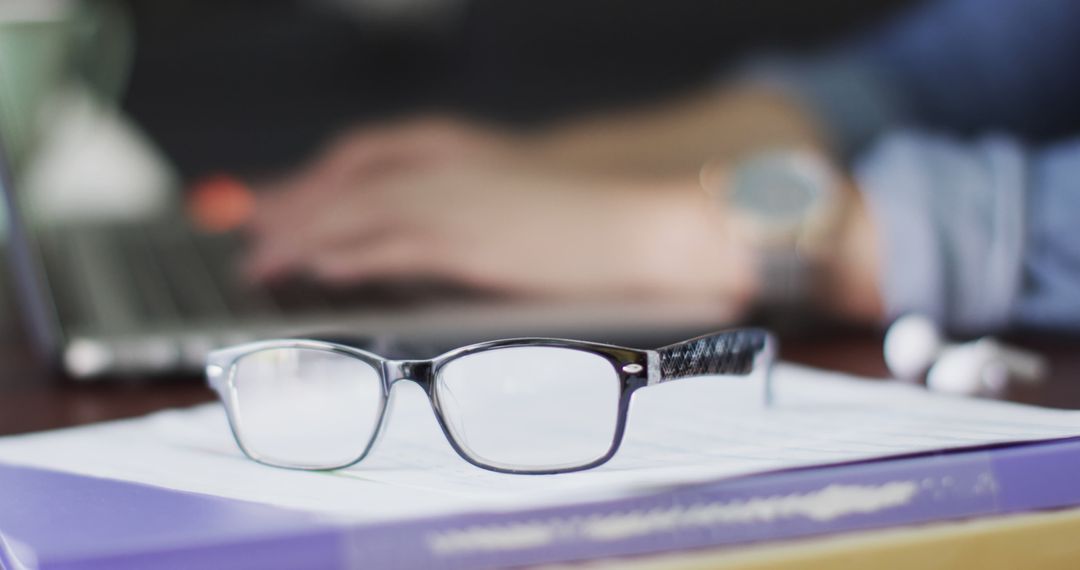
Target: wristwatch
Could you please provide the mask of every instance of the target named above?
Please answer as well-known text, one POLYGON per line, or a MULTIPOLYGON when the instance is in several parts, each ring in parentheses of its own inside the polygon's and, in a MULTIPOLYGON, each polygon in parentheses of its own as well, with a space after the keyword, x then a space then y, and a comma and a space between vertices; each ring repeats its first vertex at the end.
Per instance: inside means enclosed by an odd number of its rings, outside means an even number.
POLYGON ((706 164, 701 171, 701 185, 725 212, 732 238, 747 247, 757 261, 761 301, 766 304, 803 305, 810 303, 822 288, 823 268, 835 246, 845 204, 840 177, 827 158, 816 152, 800 149, 785 149, 756 153, 736 162, 732 169, 729 161, 716 161, 706 164))

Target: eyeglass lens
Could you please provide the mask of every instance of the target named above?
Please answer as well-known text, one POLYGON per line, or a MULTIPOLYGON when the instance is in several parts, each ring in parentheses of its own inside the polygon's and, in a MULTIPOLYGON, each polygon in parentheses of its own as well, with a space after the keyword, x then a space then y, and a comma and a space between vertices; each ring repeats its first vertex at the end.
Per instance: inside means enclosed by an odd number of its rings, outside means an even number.
POLYGON ((610 362, 602 356, 584 351, 554 347, 513 347, 470 354, 451 361, 440 370, 436 378, 436 397, 453 437, 469 456, 486 465, 517 470, 547 470, 585 465, 602 458, 612 445, 617 425, 620 391, 618 374, 610 362))
POLYGON ((234 375, 234 427, 242 444, 249 453, 261 461, 282 466, 312 468, 334 468, 352 463, 360 457, 376 433, 385 399, 380 372, 364 361, 332 351, 298 348, 265 349, 243 356, 236 364, 234 375))

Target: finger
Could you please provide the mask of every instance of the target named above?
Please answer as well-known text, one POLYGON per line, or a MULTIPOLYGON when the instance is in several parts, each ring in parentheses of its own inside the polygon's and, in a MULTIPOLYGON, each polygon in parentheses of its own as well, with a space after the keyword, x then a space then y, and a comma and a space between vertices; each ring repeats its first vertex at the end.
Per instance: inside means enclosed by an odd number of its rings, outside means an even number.
POLYGON ((373 280, 428 276, 435 276, 438 270, 433 262, 433 249, 423 241, 410 237, 395 236, 322 252, 311 259, 305 268, 320 281, 336 284, 354 283, 373 280))
POLYGON ((272 231, 278 226, 319 207, 324 200, 331 200, 345 190, 355 188, 363 183, 362 179, 351 180, 346 174, 353 171, 351 164, 360 164, 368 159, 366 148, 370 146, 378 146, 377 142, 368 139, 378 139, 380 135, 372 132, 363 136, 355 135, 344 138, 333 144, 316 159, 288 176, 281 179, 272 184, 259 189, 255 212, 248 230, 253 232, 272 231))
POLYGON ((313 180, 334 181, 379 170, 381 166, 398 164, 429 155, 431 151, 438 147, 438 138, 439 123, 426 120, 417 121, 381 127, 368 127, 346 135, 330 146, 312 167, 313 180))
POLYGON ((345 190, 362 190, 379 175, 396 167, 430 155, 435 137, 429 135, 430 127, 419 125, 368 130, 344 138, 332 145, 317 161, 291 176, 261 190, 249 228, 253 231, 273 231, 274 227, 316 207, 323 200, 332 200, 345 190))
POLYGON ((272 279, 284 273, 294 272, 324 251, 354 247, 389 233, 394 227, 380 222, 380 218, 353 212, 351 208, 329 208, 303 221, 296 221, 289 227, 253 236, 244 270, 249 279, 260 281, 272 279))
POLYGON ((274 232, 284 224, 288 223, 290 219, 304 218, 318 208, 322 202, 318 200, 313 200, 295 190, 303 184, 301 178, 308 175, 307 171, 295 173, 284 179, 280 179, 270 184, 257 188, 255 201, 250 221, 245 227, 246 231, 255 234, 267 232, 274 232))

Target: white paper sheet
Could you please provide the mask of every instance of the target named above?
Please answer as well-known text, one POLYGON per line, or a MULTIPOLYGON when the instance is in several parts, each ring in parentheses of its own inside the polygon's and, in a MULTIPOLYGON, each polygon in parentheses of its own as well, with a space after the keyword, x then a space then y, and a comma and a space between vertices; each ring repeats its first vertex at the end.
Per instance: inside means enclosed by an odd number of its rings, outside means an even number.
POLYGON ((752 380, 717 377, 684 380, 642 389, 635 396, 622 449, 607 465, 585 472, 547 476, 498 474, 476 468, 459 459, 446 441, 420 388, 410 383, 399 384, 386 433, 370 457, 354 467, 332 472, 303 472, 267 467, 245 459, 235 446, 219 404, 156 413, 146 417, 42 433, 0 438, 0 462, 36 466, 313 511, 354 521, 377 521, 481 510, 502 510, 608 498, 679 483, 707 480, 765 470, 1013 440, 1038 439, 1080 434, 1080 413, 995 402, 932 395, 923 389, 894 382, 868 381, 790 365, 780 365, 775 376, 776 406, 765 410, 760 402, 761 385, 752 380))

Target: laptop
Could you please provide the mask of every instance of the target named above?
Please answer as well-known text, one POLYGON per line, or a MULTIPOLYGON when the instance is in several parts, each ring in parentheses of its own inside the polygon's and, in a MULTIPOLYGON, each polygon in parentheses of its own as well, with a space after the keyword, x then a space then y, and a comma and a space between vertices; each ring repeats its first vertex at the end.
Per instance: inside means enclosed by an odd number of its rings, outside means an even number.
MULTIPOLYGON (((256 286, 239 279, 237 268, 244 250, 242 238, 229 234, 209 234, 196 231, 180 210, 135 220, 36 224, 28 217, 10 147, 0 136, 0 187, 8 220, 7 247, 16 294, 31 340, 40 353, 73 379, 89 379, 122 376, 147 377, 200 372, 206 353, 221 346, 265 338, 317 335, 412 343, 442 347, 501 337, 526 336, 559 336, 620 343, 660 343, 713 329, 727 320, 721 306, 696 303, 655 305, 622 301, 541 302, 496 298, 441 284, 423 283, 362 284, 344 289, 329 289, 310 282, 293 282, 273 287, 256 286)), ((0 133, 12 131, 0 123, 0 133)))

